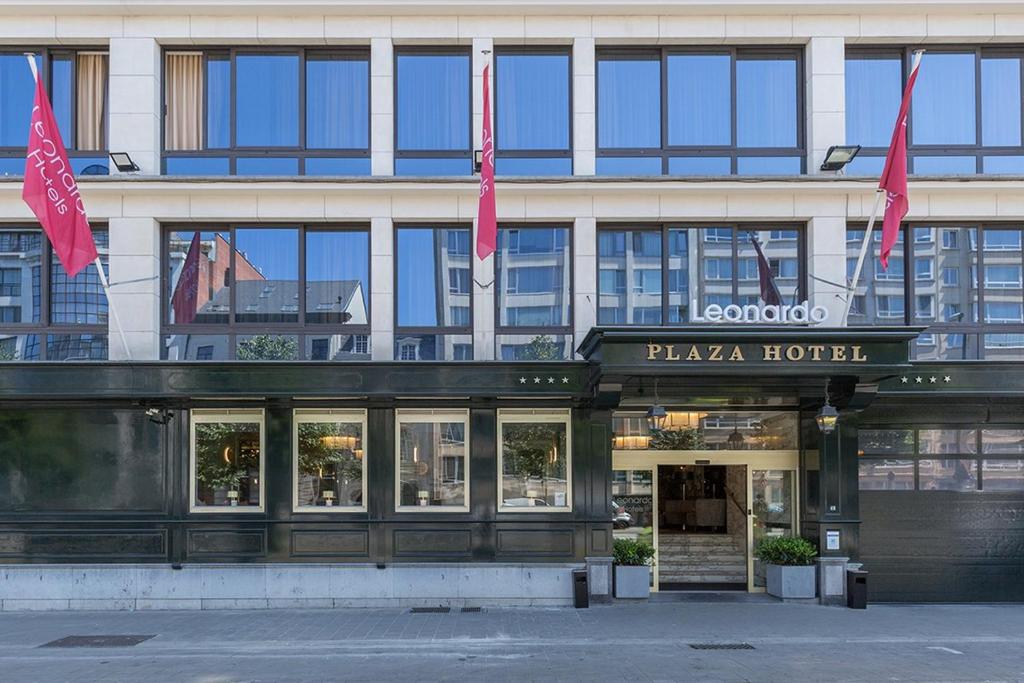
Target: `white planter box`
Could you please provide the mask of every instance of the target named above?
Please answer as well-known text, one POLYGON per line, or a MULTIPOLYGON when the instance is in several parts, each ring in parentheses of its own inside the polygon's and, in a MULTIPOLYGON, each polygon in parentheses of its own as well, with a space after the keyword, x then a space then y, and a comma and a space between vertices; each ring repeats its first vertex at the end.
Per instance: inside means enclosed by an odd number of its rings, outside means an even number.
POLYGON ((650 566, 622 566, 618 565, 614 567, 615 577, 615 597, 622 599, 648 599, 650 594, 650 566))
POLYGON ((769 594, 783 599, 796 598, 814 598, 816 594, 816 567, 812 565, 808 566, 786 566, 766 564, 766 587, 769 594))

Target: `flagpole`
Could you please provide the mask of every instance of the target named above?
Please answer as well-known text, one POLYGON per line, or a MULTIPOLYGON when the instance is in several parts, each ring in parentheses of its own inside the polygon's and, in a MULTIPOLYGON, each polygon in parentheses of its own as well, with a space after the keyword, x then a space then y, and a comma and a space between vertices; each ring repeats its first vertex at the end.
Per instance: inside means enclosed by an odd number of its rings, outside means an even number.
MULTIPOLYGON (((110 295, 110 287, 98 255, 94 262, 97 270, 100 282, 107 300, 108 307, 120 337, 125 353, 126 359, 131 360, 131 353, 129 345, 115 305, 110 295)), ((26 52, 25 55, 30 67, 34 82, 38 83, 39 76, 34 53, 26 52)))
MULTIPOLYGON (((846 298, 843 315, 841 321, 841 326, 846 327, 848 323, 848 317, 852 307, 854 294, 858 285, 862 267, 868 251, 874 226, 882 199, 886 193, 880 186, 876 191, 875 199, 865 233, 852 278, 846 290, 846 298)), ((915 51, 910 73, 912 74, 918 69, 924 53, 924 49, 915 51)))

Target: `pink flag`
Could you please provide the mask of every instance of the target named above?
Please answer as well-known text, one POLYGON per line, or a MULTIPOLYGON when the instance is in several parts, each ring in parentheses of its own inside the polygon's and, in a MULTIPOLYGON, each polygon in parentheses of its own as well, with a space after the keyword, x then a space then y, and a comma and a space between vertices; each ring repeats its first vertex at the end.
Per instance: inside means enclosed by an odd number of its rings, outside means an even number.
POLYGON ((782 305, 782 299, 776 284, 772 273, 770 264, 763 251, 760 243, 757 239, 755 233, 750 232, 750 239, 755 249, 758 269, 761 299, 768 305, 782 305))
POLYGON ((478 257, 482 260, 494 252, 496 247, 497 228, 494 181, 494 154, 490 112, 489 75, 489 65, 485 65, 483 73, 483 110, 482 157, 477 227, 477 242, 476 249, 478 257))
POLYGON ((35 98, 30 127, 23 192, 23 198, 39 221, 69 277, 73 277, 98 256, 83 203, 43 84, 37 77, 35 98))
POLYGON ((194 321, 197 313, 197 307, 199 280, 199 258, 201 247, 200 237, 201 233, 197 231, 194 235, 188 251, 172 297, 172 308, 174 315, 174 324, 188 324, 194 321))
POLYGON ((901 221, 908 211, 906 126, 912 91, 919 69, 918 61, 909 75, 883 171, 880 179, 879 188, 886 191, 886 203, 883 221, 880 259, 883 269, 887 269, 889 255, 898 238, 901 221))

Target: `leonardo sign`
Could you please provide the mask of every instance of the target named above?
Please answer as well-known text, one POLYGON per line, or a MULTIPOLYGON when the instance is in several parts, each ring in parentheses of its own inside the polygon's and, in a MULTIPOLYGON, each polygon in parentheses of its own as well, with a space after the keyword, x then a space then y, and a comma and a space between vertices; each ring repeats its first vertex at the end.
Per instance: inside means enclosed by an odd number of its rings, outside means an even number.
MULTIPOLYGON (((731 304, 724 307, 716 304, 707 305, 701 314, 694 316, 693 322, 700 323, 706 322, 796 324, 821 323, 827 320, 829 316, 828 310, 822 306, 809 306, 809 301, 805 300, 799 304, 793 306, 787 305, 743 305, 731 304)), ((697 300, 692 300, 691 310, 698 311, 697 300)))

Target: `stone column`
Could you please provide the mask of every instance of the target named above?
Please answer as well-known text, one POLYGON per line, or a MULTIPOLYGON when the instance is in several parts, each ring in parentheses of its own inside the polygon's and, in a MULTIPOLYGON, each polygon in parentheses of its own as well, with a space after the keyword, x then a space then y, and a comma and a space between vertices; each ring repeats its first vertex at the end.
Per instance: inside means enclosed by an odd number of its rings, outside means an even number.
MULTIPOLYGON (((160 356, 160 225, 154 218, 131 218, 112 218, 108 221, 110 249, 109 279, 111 287, 109 300, 111 307, 115 306, 126 335, 132 361, 158 360, 160 356)), ((110 360, 127 360, 128 357, 111 313, 108 324, 108 346, 110 360)))
MULTIPOLYGON (((475 254, 475 234, 477 227, 474 219, 474 241, 470 257, 473 263, 473 277, 475 281, 472 286, 473 298, 473 360, 493 360, 495 356, 495 319, 494 312, 496 291, 495 276, 495 259, 493 255, 482 261, 478 260, 475 254)), ((484 65, 490 63, 491 120, 493 127, 494 103, 494 93, 493 40, 489 38, 474 38, 472 42, 473 108, 473 134, 472 145, 473 149, 480 149, 483 124, 482 90, 484 65)), ((502 223, 501 204, 499 199, 498 204, 498 223, 502 223)), ((471 202, 475 217, 476 197, 475 193, 471 202)))
POLYGON ((374 176, 394 176, 394 70, 393 45, 390 38, 372 38, 370 42, 371 48, 370 82, 371 96, 371 171, 374 176))
MULTIPOLYGON (((109 75, 108 150, 116 152, 127 152, 145 175, 156 175, 160 173, 161 86, 160 47, 153 38, 111 38, 109 45, 109 75)), ((111 162, 110 167, 111 174, 119 173, 111 162)))
POLYGON ((375 361, 385 361, 394 360, 394 327, 395 323, 394 280, 394 234, 392 220, 388 217, 376 217, 371 219, 370 254, 371 280, 370 284, 371 334, 371 358, 375 361))
POLYGON ((829 317, 823 325, 833 327, 841 326, 844 306, 846 275, 846 222, 844 198, 838 197, 836 201, 823 206, 817 210, 830 215, 816 215, 808 221, 807 248, 809 272, 815 278, 808 278, 808 300, 812 306, 823 306, 829 311, 829 317))
POLYGON ((814 36, 808 42, 806 52, 807 57, 806 76, 806 107, 808 166, 808 174, 822 173, 819 169, 828 147, 845 144, 845 43, 843 37, 830 37, 814 36))
POLYGON ((574 268, 573 309, 574 346, 578 347, 592 327, 596 326, 598 297, 597 288, 597 250, 596 219, 592 217, 578 217, 575 221, 573 232, 573 264, 574 268))
POLYGON ((574 38, 572 58, 573 72, 573 175, 594 175, 596 171, 596 98, 596 76, 595 43, 594 38, 574 38))

